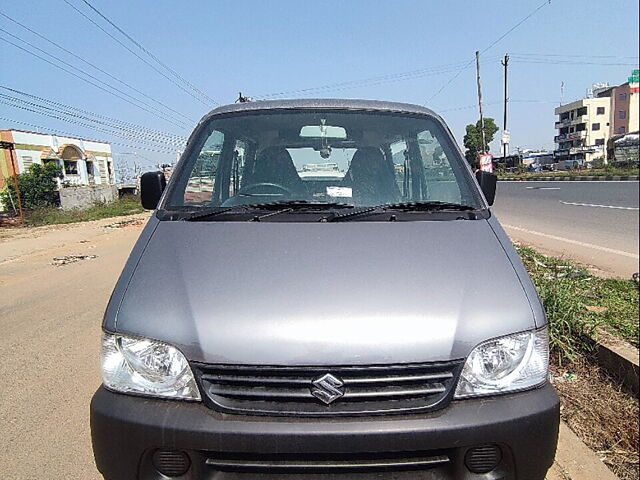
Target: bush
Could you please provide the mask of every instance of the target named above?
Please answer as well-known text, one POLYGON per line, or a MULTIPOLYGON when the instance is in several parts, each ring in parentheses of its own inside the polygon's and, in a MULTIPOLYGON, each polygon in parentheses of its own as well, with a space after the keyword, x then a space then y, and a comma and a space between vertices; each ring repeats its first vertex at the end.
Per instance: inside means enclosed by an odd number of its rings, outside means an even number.
MULTIPOLYGON (((61 174, 61 167, 55 163, 48 163, 44 165, 34 164, 30 167, 28 172, 18 175, 21 202, 24 210, 33 210, 46 207, 56 206, 59 202, 57 190, 58 186, 56 180, 61 174)), ((7 207, 14 205, 17 207, 17 194, 14 182, 10 179, 7 186, 0 194, 0 201, 7 207)))

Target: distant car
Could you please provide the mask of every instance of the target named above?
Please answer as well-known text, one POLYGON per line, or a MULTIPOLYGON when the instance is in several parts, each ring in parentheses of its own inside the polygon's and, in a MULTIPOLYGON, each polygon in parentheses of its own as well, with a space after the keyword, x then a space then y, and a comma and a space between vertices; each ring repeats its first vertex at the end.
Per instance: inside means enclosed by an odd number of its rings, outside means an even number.
POLYGON ((290 100, 252 102, 219 107, 201 119, 167 184, 162 172, 148 172, 141 177, 142 206, 155 210, 135 246, 110 299, 103 321, 102 384, 91 402, 91 432, 96 465, 107 480, 376 479, 543 480, 554 459, 559 425, 559 398, 548 380, 548 322, 536 291, 508 237, 489 208, 495 196, 496 175, 480 171, 474 176, 443 120, 425 107, 387 102, 351 100, 290 100))

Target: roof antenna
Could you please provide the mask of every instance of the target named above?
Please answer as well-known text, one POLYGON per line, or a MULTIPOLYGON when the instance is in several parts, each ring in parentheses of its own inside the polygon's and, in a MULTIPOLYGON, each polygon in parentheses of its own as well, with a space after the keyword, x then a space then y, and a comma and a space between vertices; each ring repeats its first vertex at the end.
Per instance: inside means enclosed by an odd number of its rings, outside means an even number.
POLYGON ((241 92, 239 92, 239 94, 238 98, 235 103, 244 103, 251 102, 252 100, 252 98, 247 96, 243 96, 241 92))

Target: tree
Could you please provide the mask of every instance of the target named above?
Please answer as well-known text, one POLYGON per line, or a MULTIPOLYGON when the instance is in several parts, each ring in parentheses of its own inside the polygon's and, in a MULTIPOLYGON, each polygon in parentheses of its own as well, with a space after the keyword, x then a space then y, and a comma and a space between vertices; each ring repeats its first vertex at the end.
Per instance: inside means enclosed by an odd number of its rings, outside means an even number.
POLYGON ((475 125, 471 124, 466 126, 466 133, 464 137, 464 145, 466 149, 465 156, 468 162, 473 166, 477 165, 478 162, 477 155, 483 151, 489 152, 489 144, 493 139, 495 134, 499 129, 493 118, 484 118, 485 145, 482 149, 482 139, 480 121, 478 121, 475 125))
MULTIPOLYGON (((52 206, 56 206, 58 202, 57 185, 56 178, 61 175, 61 168, 56 162, 50 162, 44 165, 36 164, 31 165, 28 172, 19 175, 19 185, 22 205, 24 209, 33 210, 44 207, 52 206)), ((0 199, 5 207, 8 208, 12 205, 16 204, 17 193, 13 179, 8 179, 7 186, 4 190, 0 192, 0 199)))

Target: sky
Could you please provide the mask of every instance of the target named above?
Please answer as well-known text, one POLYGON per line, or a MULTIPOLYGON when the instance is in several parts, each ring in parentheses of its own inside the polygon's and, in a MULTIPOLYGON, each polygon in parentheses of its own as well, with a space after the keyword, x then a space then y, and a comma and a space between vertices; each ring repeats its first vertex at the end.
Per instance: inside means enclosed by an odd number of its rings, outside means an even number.
MULTIPOLYGON (((512 148, 553 149, 555 106, 583 97, 594 82, 624 83, 638 63, 638 0, 530 0, 470 0, 448 1, 422 0, 326 0, 322 1, 194 0, 183 2, 160 0, 4 0, 0 5, 0 37, 39 55, 44 61, 0 39, 0 86, 15 90, 0 89, 0 128, 71 133, 80 137, 111 141, 117 162, 135 162, 143 169, 175 159, 181 137, 187 137, 199 119, 216 105, 235 102, 239 92, 257 99, 311 97, 358 98, 398 101, 425 105, 443 116, 461 145, 466 125, 478 121, 474 51, 480 51, 484 113, 502 127, 503 103, 503 55, 509 53, 509 124, 512 148), (72 110, 75 116, 59 115, 60 106, 48 103, 49 111, 24 102, 43 104, 14 90, 86 111, 72 110), (138 43, 132 42, 90 8, 90 4, 138 43), (21 27, 16 21, 64 48, 67 53, 21 27), (120 138, 112 134, 114 121, 119 127, 120 138), (67 52, 94 64, 101 72, 67 52)), ((499 148, 499 132, 491 147, 496 154, 499 148)))

